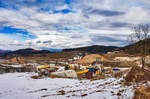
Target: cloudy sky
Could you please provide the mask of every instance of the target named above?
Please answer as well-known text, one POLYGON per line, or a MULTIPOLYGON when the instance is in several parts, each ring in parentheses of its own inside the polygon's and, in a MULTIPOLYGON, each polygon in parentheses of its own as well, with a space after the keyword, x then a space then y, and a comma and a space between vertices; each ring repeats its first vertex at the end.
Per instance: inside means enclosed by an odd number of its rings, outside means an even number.
POLYGON ((123 46, 127 44, 126 41, 128 35, 132 32, 131 27, 137 24, 150 23, 150 0, 0 0, 0 49, 5 49, 14 50, 24 48, 47 49, 51 48, 58 49, 79 47, 83 46, 98 45, 104 45, 123 46))

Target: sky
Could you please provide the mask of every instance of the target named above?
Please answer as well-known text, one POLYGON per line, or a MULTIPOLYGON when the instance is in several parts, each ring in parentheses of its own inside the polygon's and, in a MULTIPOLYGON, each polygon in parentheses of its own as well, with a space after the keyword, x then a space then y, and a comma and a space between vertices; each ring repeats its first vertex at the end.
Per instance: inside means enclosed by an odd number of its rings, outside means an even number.
POLYGON ((150 24, 150 0, 0 0, 0 49, 9 50, 15 50, 24 48, 45 49, 56 49, 73 48, 87 46, 95 45, 118 46, 123 46, 127 45, 127 39, 128 35, 132 32, 132 27, 138 24, 150 24))

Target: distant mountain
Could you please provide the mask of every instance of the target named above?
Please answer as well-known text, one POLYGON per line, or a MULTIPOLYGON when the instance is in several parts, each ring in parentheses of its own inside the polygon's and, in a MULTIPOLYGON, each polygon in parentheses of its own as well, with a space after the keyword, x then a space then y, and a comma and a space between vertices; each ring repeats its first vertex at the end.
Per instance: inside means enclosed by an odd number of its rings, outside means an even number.
MULTIPOLYGON (((77 48, 65 49, 62 51, 81 51, 91 53, 100 53, 101 54, 114 51, 120 51, 121 50, 130 54, 138 54, 136 55, 140 54, 140 51, 143 50, 142 47, 145 43, 145 40, 141 40, 141 41, 131 44, 128 45, 123 47, 109 46, 104 46, 96 45, 84 47, 77 48)), ((146 47, 148 56, 149 54, 150 56, 150 38, 146 40, 146 44, 147 46, 146 47)))
MULTIPOLYGON (((22 49, 14 51, 8 51, 0 50, 0 53, 4 53, 0 55, 5 58, 10 58, 18 56, 26 56, 33 57, 31 56, 37 57, 41 56, 43 57, 47 56, 48 57, 55 57, 60 58, 60 56, 64 58, 69 56, 66 55, 73 55, 75 53, 87 53, 96 54, 94 53, 104 54, 108 52, 119 51, 124 51, 130 54, 135 54, 140 53, 140 50, 136 48, 139 47, 144 44, 144 40, 130 45, 128 45, 124 47, 109 46, 97 45, 82 47, 77 48, 63 49, 62 51, 58 49, 59 50, 53 49, 37 50, 29 48, 25 49, 22 49)), ((147 39, 147 44, 148 52, 150 55, 150 39, 147 39)))
POLYGON ((3 57, 8 58, 14 57, 17 56, 31 56, 38 55, 42 55, 46 54, 51 53, 50 51, 46 50, 37 50, 29 48, 25 49, 20 49, 15 51, 9 52, 3 55, 3 57))
POLYGON ((48 51, 53 52, 61 52, 63 50, 61 49, 47 49, 48 51))
POLYGON ((1 50, 0 48, 0 54, 4 54, 12 51, 9 50, 1 50))
POLYGON ((91 46, 77 48, 67 49, 63 49, 61 52, 59 49, 59 52, 56 52, 56 50, 53 50, 53 52, 46 50, 37 50, 29 48, 25 49, 21 49, 14 51, 6 53, 3 56, 3 58, 12 58, 18 56, 27 57, 25 56, 30 57, 49 57, 53 58, 53 57, 57 58, 55 57, 61 58, 61 57, 65 58, 66 56, 66 58, 72 56, 77 55, 77 53, 99 53, 101 54, 114 51, 117 51, 121 49, 121 47, 109 46, 102 46, 98 45, 95 45, 91 46))
POLYGON ((63 49, 58 49, 46 48, 44 47, 40 49, 51 51, 49 52, 61 52, 62 50, 63 49))
POLYGON ((61 51, 80 51, 90 53, 98 53, 103 54, 108 52, 117 51, 121 50, 122 48, 123 47, 109 46, 98 45, 94 45, 92 46, 82 47, 78 48, 64 49, 61 51))

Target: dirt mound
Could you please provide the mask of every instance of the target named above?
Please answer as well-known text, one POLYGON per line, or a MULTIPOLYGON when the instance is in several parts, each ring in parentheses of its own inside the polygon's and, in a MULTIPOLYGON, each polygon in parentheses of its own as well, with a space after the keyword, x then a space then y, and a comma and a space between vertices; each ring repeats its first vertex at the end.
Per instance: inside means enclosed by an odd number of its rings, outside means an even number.
POLYGON ((81 64, 85 65, 90 64, 98 60, 103 61, 108 61, 105 57, 98 54, 89 54, 91 55, 87 55, 80 60, 79 60, 75 62, 81 64))
POLYGON ((143 86, 137 89, 136 90, 134 94, 134 98, 132 99, 150 99, 150 85, 146 87, 144 86, 143 86))
POLYGON ((125 78, 125 81, 128 82, 138 82, 136 83, 143 81, 150 81, 150 72, 147 70, 145 70, 139 67, 135 66, 133 67, 132 68, 125 78))
POLYGON ((23 57, 15 57, 10 59, 6 62, 13 64, 15 63, 24 64, 25 60, 23 57))

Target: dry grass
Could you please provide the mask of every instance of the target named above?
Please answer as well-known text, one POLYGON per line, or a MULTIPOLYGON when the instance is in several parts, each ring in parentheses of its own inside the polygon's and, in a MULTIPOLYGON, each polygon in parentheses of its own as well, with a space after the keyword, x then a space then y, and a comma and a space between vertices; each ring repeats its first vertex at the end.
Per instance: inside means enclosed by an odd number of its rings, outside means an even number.
POLYGON ((128 82, 136 82, 137 83, 143 81, 150 81, 150 72, 139 67, 135 66, 133 67, 132 68, 125 78, 125 81, 128 82))
POLYGON ((144 87, 146 86, 143 86, 137 89, 136 90, 134 94, 134 98, 132 99, 150 99, 150 86, 144 87))

